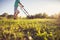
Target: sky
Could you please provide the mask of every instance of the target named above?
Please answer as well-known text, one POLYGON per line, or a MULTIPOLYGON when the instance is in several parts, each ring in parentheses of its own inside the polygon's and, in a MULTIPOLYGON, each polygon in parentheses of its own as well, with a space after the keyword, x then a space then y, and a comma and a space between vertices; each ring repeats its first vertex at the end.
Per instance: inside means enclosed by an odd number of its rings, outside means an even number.
MULTIPOLYGON (((24 8, 28 11, 30 15, 34 15, 38 13, 44 13, 44 12, 48 14, 48 15, 52 15, 56 13, 59 13, 60 11, 60 0, 20 0, 20 1, 24 6, 24 8)), ((9 14, 14 14, 14 6, 15 0, 0 0, 0 14, 4 14, 2 13, 7 12, 9 14)), ((17 16, 23 16, 21 17, 26 16, 20 8, 19 6, 18 9, 20 12, 21 13, 17 16)))

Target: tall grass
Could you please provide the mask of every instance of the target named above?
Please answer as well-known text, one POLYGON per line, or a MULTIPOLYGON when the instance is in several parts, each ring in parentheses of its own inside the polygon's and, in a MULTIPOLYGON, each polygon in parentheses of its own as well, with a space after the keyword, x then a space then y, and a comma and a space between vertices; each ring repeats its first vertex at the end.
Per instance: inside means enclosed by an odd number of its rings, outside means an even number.
POLYGON ((32 38, 32 40, 59 40, 60 39, 60 35, 58 38, 59 32, 60 34, 59 29, 57 32, 58 27, 55 22, 55 19, 16 19, 18 20, 10 19, 1 19, 0 22, 0 40, 5 40, 3 39, 8 40, 23 40, 25 35, 26 36, 28 37, 31 36, 32 38))

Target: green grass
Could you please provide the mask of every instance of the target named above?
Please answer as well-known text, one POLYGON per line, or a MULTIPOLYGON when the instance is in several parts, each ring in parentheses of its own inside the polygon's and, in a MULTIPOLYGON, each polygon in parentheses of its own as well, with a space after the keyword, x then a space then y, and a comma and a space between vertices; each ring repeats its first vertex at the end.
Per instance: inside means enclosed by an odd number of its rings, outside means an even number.
MULTIPOLYGON (((17 40, 18 38, 21 38, 21 40, 22 40, 23 37, 27 35, 27 36, 32 36, 33 37, 33 40, 37 40, 38 39, 38 40, 49 40, 49 37, 51 40, 55 40, 55 38, 59 39, 60 36, 57 38, 57 35, 59 35, 60 32, 59 31, 56 31, 58 29, 58 26, 56 25, 56 20, 55 19, 17 19, 17 20, 14 20, 14 19, 2 19, 0 20, 0 38, 1 40, 5 38, 6 40, 10 40, 13 39, 13 40, 17 40), (56 33, 59 32, 58 34, 56 33), (12 37, 11 35, 13 35, 12 37), (41 39, 39 39, 40 37, 41 39), (8 35, 8 36, 7 36, 8 35), (4 37, 3 36, 4 36, 4 37), (37 37, 38 37, 38 38, 37 37), (37 39, 36 39, 37 38, 37 39)), ((20 40, 20 39, 19 40, 20 40)))

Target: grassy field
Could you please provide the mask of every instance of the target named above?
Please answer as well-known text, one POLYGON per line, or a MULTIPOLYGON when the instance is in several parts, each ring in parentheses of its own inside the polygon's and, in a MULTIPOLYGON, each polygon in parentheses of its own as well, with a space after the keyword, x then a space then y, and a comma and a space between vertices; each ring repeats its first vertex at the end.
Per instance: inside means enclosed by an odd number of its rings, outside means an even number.
POLYGON ((60 40, 60 27, 56 24, 56 20, 54 19, 16 19, 18 20, 10 19, 1 19, 0 22, 0 40, 24 40, 28 40, 30 36, 32 39, 30 40, 60 40), (25 39, 25 38, 26 38, 27 39, 25 39))

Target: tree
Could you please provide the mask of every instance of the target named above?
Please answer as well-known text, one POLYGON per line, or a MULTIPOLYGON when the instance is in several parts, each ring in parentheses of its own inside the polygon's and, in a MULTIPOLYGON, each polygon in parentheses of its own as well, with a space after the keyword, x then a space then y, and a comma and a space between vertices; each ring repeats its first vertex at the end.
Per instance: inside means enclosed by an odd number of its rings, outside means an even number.
POLYGON ((38 14, 37 15, 36 13, 35 18, 42 18, 42 14, 40 13, 38 14))
POLYGON ((12 15, 8 15, 7 18, 14 18, 14 16, 12 15))
POLYGON ((8 13, 4 13, 0 16, 5 17, 9 16, 8 15, 8 13))
POLYGON ((47 18, 48 16, 44 11, 42 18, 47 18))

